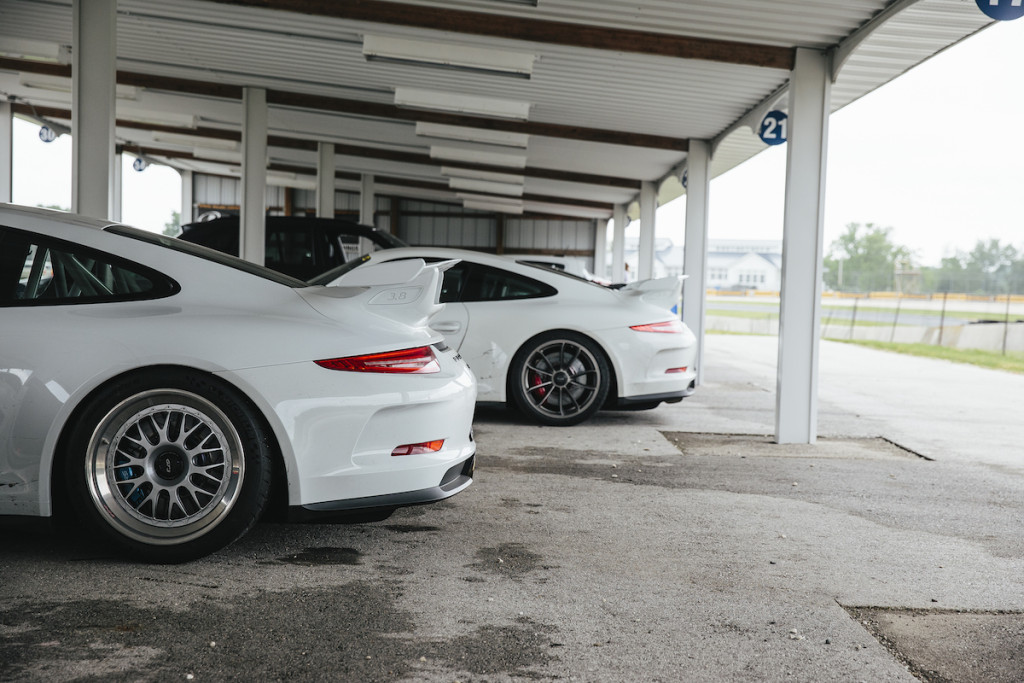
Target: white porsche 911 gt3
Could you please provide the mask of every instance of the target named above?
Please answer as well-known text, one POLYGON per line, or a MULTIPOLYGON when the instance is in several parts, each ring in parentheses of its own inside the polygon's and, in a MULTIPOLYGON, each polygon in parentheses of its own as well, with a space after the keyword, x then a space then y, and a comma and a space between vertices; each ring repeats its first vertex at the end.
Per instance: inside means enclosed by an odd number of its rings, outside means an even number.
POLYGON ((50 211, 0 205, 0 515, 52 516, 57 511, 80 517, 145 561, 181 562, 213 552, 243 535, 265 511, 276 487, 293 515, 354 513, 382 517, 397 507, 442 500, 471 484, 476 449, 471 434, 477 384, 465 363, 425 322, 437 311, 443 264, 429 266, 416 261, 368 271, 345 287, 316 287, 205 248, 132 228, 50 211))
POLYGON ((513 404, 535 420, 550 425, 580 424, 602 408, 650 409, 664 402, 676 402, 692 393, 696 376, 696 339, 670 308, 678 302, 682 279, 674 277, 636 282, 615 290, 545 267, 494 255, 447 248, 412 247, 383 250, 336 268, 312 281, 319 284, 346 284, 368 265, 419 258, 428 262, 458 259, 459 263, 445 272, 441 298, 446 308, 429 322, 465 358, 478 381, 479 402, 513 404))

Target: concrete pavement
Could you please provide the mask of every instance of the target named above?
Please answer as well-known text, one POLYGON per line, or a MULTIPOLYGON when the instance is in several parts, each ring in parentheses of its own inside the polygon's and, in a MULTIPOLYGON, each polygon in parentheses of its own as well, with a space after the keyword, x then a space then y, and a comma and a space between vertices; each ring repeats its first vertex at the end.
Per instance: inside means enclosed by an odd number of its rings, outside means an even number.
POLYGON ((821 435, 814 447, 772 444, 774 338, 711 336, 706 384, 682 404, 636 413, 603 413, 590 423, 569 429, 534 427, 504 412, 481 412, 476 425, 480 459, 477 479, 467 491, 442 504, 400 511, 383 523, 356 526, 263 524, 227 550, 188 565, 167 567, 128 563, 87 541, 20 528, 0 528, 0 679, 14 681, 84 680, 568 681, 939 681, 1018 681, 1024 679, 1024 534, 1024 481, 1017 438, 1020 379, 826 343, 822 351, 821 435))

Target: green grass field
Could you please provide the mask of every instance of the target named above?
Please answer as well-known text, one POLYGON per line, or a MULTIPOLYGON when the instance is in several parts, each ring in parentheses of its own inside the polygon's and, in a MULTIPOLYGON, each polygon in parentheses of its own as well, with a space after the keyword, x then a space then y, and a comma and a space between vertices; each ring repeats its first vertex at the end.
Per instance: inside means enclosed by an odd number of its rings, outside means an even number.
POLYGON ((916 356, 946 360, 954 362, 970 364, 991 369, 1020 373, 1024 374, 1024 353, 1018 352, 1011 352, 1005 355, 1001 353, 970 349, 960 349, 921 344, 910 344, 855 340, 851 341, 837 339, 836 341, 854 344, 876 349, 916 356))

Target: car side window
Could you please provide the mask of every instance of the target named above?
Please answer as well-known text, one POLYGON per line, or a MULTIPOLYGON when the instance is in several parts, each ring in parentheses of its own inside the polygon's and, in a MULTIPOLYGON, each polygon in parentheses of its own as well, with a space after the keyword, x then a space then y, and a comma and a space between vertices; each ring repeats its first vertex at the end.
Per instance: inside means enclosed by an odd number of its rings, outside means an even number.
POLYGON ((176 283, 152 270, 116 257, 76 245, 12 229, 0 228, 0 298, 0 306, 49 305, 160 298, 178 290, 176 283))
POLYGON ((501 269, 482 265, 463 262, 458 266, 465 266, 465 274, 461 289, 461 302, 515 300, 554 296, 558 291, 549 285, 534 279, 501 269))

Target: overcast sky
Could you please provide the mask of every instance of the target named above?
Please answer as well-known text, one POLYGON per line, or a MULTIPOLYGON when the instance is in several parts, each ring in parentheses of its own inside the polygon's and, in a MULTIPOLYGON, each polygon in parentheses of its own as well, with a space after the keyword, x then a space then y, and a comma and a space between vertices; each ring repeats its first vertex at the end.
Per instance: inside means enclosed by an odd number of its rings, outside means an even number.
MULTIPOLYGON (((825 221, 826 249, 848 223, 869 223, 892 228, 892 240, 916 251, 918 264, 936 265, 941 257, 970 249, 978 239, 997 238, 1024 251, 1024 76, 1024 19, 998 24, 948 50, 831 116, 825 221)), ((711 182, 710 238, 781 239, 785 182, 785 146, 770 149, 711 182)), ((15 120, 15 169, 13 196, 15 203, 70 206, 70 140, 66 135, 47 145, 38 139, 38 126, 15 120)), ((154 165, 139 173, 131 169, 132 157, 124 156, 122 221, 159 232, 180 205, 180 180, 176 171, 154 165)), ((682 242, 684 198, 658 210, 658 233, 682 242)))

